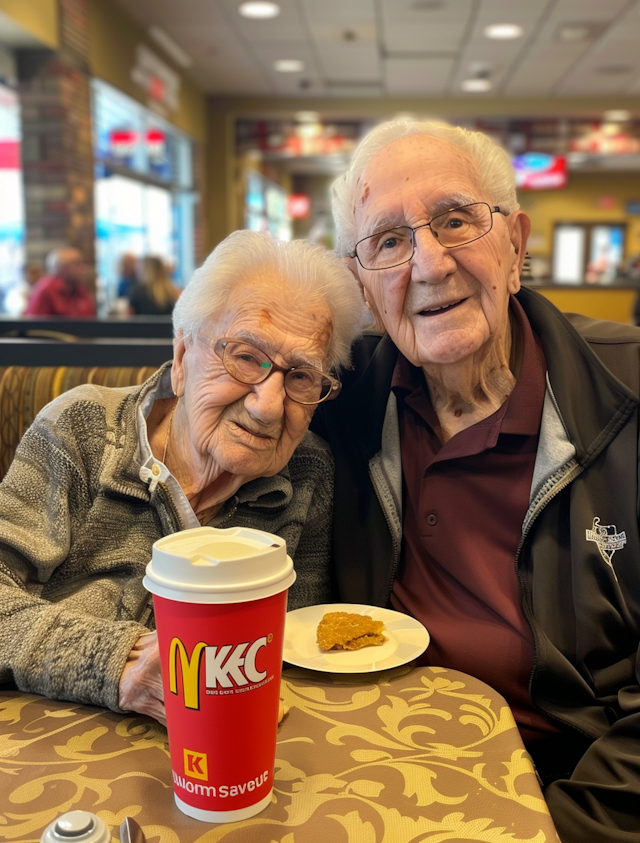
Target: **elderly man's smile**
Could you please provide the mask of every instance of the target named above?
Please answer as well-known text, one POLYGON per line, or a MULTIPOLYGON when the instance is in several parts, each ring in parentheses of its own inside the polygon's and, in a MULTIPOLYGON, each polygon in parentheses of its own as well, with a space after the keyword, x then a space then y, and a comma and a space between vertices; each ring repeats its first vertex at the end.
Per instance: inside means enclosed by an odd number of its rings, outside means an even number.
POLYGON ((467 298, 463 298, 456 301, 439 305, 433 307, 420 309, 417 314, 421 316, 430 317, 450 312, 457 307, 467 301, 467 298))

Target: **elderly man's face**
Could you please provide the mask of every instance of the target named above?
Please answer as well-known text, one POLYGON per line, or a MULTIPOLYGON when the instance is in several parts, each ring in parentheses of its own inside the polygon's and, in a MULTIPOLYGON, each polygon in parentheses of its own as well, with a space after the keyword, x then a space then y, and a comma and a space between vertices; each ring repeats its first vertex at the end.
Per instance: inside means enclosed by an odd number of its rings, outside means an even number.
MULTIPOLYGON (((428 228, 418 230, 415 254, 410 262, 388 270, 368 271, 359 266, 355 267, 370 305, 404 355, 415 365, 443 365, 460 362, 503 335, 508 316, 508 295, 519 290, 520 259, 526 246, 521 235, 528 229, 519 212, 506 218, 496 212, 493 216, 493 229, 480 240, 454 249, 445 249, 436 240, 428 228)), ((355 208, 357 240, 395 225, 407 225, 413 228, 428 223, 435 214, 462 204, 483 201, 491 204, 472 161, 463 151, 440 139, 417 135, 398 140, 385 147, 369 162, 359 182, 355 208)))
MULTIPOLYGON (((211 459, 220 470, 250 478, 275 475, 284 467, 307 430, 316 405, 301 405, 291 400, 284 391, 284 373, 275 371, 261 384, 249 385, 240 383, 227 373, 215 351, 201 343, 189 340, 177 340, 172 373, 174 391, 185 401, 189 419, 194 462, 211 459)), ((225 312, 213 323, 204 326, 203 333, 215 340, 223 337, 244 339, 263 350, 275 363, 284 367, 310 365, 326 371, 327 352, 332 334, 331 314, 326 302, 317 299, 306 301, 295 294, 276 277, 265 275, 259 279, 239 282, 230 294, 225 312)))

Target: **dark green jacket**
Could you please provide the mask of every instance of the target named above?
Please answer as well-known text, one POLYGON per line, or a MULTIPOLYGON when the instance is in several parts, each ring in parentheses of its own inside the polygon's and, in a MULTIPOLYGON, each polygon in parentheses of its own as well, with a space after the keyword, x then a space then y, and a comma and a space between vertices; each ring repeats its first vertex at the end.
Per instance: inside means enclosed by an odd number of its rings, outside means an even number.
MULTIPOLYGON (((528 513, 523 524, 521 544, 515 562, 521 588, 522 608, 533 632, 535 655, 529 690, 534 704, 562 728, 563 737, 557 738, 557 770, 571 774, 548 785, 545 794, 563 843, 607 843, 640 840, 640 681, 638 648, 640 640, 640 557, 638 451, 638 396, 640 392, 640 328, 564 315, 539 294, 525 288, 517 296, 543 346, 548 368, 548 385, 528 513)), ((397 413, 390 383, 398 352, 388 336, 368 335, 356 347, 354 371, 346 373, 344 390, 337 400, 321 406, 312 425, 330 444, 336 461, 333 554, 341 600, 387 605, 399 557, 402 520, 402 491, 397 413)))

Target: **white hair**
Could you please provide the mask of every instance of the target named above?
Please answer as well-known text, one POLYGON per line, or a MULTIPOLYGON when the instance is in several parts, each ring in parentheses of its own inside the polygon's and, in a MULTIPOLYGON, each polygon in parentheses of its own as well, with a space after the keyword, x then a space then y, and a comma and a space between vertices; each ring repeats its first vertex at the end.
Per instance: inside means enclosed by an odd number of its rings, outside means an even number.
POLYGON ((366 166, 378 152, 394 141, 412 135, 422 135, 434 137, 448 142, 466 152, 475 164, 479 177, 493 204, 498 205, 503 213, 508 214, 519 208, 516 194, 515 174, 507 152, 492 139, 480 132, 469 130, 438 121, 417 121, 400 119, 380 124, 369 132, 355 149, 348 171, 332 184, 332 205, 336 228, 336 249, 339 255, 352 255, 356 240, 355 210, 357 197, 358 182, 366 166))
MULTIPOLYGON (((239 230, 230 235, 216 247, 203 264, 196 270, 186 288, 180 295, 173 311, 174 332, 194 337, 205 323, 222 315, 228 298, 235 285, 250 278, 273 274, 280 279, 281 286, 311 301, 320 299, 326 303, 331 313, 333 329, 327 352, 327 364, 332 367, 349 366, 351 345, 371 320, 358 283, 348 268, 334 253, 319 245, 313 245, 303 240, 279 241, 266 232, 239 230)), ((296 308, 296 301, 292 298, 291 307, 296 308)))
POLYGON ((69 260, 69 252, 74 254, 73 260, 79 254, 79 250, 71 246, 60 246, 50 251, 45 258, 45 269, 49 275, 56 275, 60 270, 69 260))

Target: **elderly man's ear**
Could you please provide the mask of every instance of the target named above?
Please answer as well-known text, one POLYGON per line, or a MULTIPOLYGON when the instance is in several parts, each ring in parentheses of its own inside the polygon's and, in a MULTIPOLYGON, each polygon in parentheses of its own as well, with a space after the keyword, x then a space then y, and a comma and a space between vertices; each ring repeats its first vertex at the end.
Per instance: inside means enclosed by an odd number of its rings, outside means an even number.
POLYGON ((365 289, 359 276, 359 271, 360 267, 356 258, 348 257, 344 257, 342 260, 352 273, 356 279, 363 295, 366 305, 372 316, 372 323, 370 327, 375 329, 381 332, 385 332, 384 324, 374 303, 369 300, 366 289, 365 289))
POLYGON ((181 397, 184 393, 184 364, 183 360, 186 347, 185 342, 185 338, 181 329, 179 329, 173 343, 174 352, 171 373, 172 388, 176 396, 181 397))
POLYGON ((528 216, 523 212, 519 210, 509 215, 508 220, 510 232, 510 238, 513 249, 509 280, 509 292, 516 293, 520 288, 520 278, 526 254, 526 249, 531 227, 531 222, 528 216))

